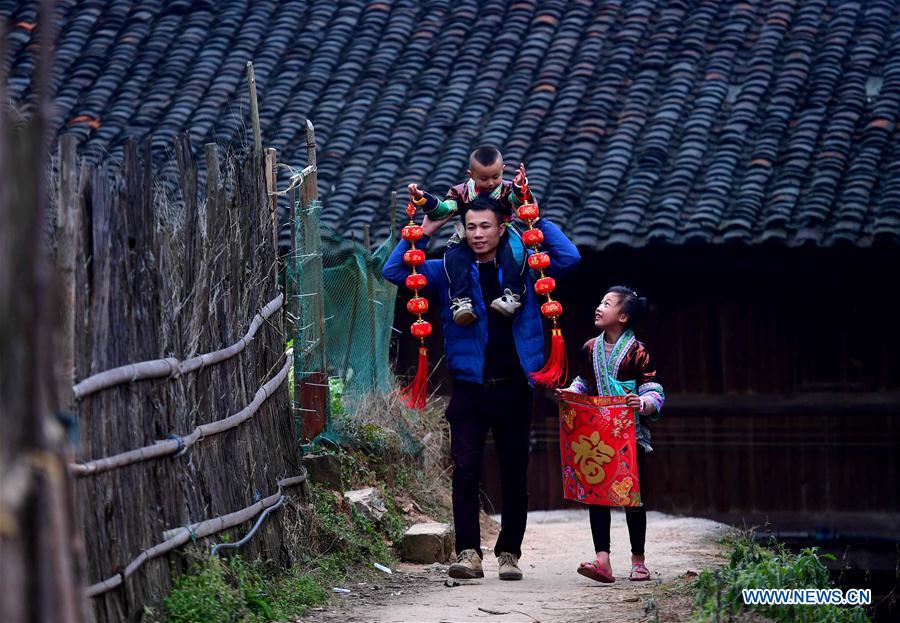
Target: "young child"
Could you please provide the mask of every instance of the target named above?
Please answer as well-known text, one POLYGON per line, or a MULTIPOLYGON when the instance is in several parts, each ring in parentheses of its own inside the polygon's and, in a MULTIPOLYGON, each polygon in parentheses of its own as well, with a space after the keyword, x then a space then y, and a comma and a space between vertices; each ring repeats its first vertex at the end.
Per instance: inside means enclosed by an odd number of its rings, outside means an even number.
MULTIPOLYGON (((503 180, 503 157, 495 147, 483 146, 473 151, 469 158, 468 180, 450 188, 443 200, 419 189, 417 184, 410 184, 409 189, 414 202, 434 222, 463 213, 479 194, 484 193, 499 202, 507 222, 511 221, 516 210, 522 203, 522 183, 526 181, 524 168, 521 164, 513 182, 503 180)), ((520 306, 525 287, 526 251, 519 232, 511 224, 506 227, 509 234, 502 239, 496 256, 501 270, 501 295, 491 302, 491 308, 506 316, 513 316, 520 306)), ((448 277, 453 321, 464 326, 475 321, 476 315, 472 305, 472 283, 470 269, 474 256, 464 237, 456 234, 449 240, 444 259, 446 273, 448 277)))
MULTIPOLYGON (((649 432, 643 422, 658 420, 665 399, 663 388, 657 379, 656 369, 645 346, 636 339, 631 327, 646 311, 647 301, 629 287, 616 286, 609 289, 595 311, 595 326, 602 333, 585 344, 579 374, 565 391, 594 395, 626 395, 628 407, 635 408, 638 474, 643 475, 646 454, 652 452, 649 432)), ((593 561, 580 563, 577 573, 606 584, 614 581, 609 555, 610 549, 610 507, 589 504, 590 522, 596 557, 593 561)), ((633 581, 645 581, 650 579, 650 573, 645 564, 644 548, 646 532, 646 509, 642 507, 625 507, 626 519, 631 544, 632 564, 629 579, 633 581)))

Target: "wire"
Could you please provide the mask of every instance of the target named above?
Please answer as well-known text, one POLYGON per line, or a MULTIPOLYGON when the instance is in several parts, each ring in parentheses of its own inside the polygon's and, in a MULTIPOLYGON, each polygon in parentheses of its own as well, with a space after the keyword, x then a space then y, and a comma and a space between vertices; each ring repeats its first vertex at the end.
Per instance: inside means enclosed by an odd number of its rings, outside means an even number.
POLYGON ((283 506, 284 500, 283 494, 277 502, 277 503, 265 509, 261 514, 249 532, 240 540, 234 543, 223 543, 214 545, 211 549, 211 555, 216 556, 219 551, 225 549, 236 549, 241 547, 249 541, 255 534, 264 521, 271 512, 277 510, 283 506))

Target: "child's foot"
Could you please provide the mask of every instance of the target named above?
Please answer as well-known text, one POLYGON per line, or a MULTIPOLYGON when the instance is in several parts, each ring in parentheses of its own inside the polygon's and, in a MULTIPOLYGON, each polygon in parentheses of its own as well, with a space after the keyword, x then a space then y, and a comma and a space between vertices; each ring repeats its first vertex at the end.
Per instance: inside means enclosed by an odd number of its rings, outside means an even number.
POLYGON ((504 290, 503 295, 492 301, 490 308, 505 316, 513 316, 518 309, 522 305, 521 300, 521 296, 512 292, 509 288, 504 290))
POLYGON ((457 298, 451 300, 451 305, 452 317, 455 323, 462 326, 467 326, 474 322, 477 318, 473 310, 471 299, 467 298, 457 298))
POLYGON ((629 581, 646 581, 650 580, 651 576, 650 572, 644 563, 645 559, 643 555, 639 556, 632 555, 632 567, 629 576, 629 581))
POLYGON ((613 583, 615 579, 612 572, 608 553, 604 552, 600 552, 594 561, 580 563, 577 573, 596 581, 603 583, 613 583))

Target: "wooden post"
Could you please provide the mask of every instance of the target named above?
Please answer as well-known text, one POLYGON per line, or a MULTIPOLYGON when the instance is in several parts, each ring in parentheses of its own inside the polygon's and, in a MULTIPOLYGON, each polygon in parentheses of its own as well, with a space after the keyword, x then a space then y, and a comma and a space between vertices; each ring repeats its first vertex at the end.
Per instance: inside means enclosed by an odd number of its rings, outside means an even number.
POLYGON ((299 254, 297 212, 297 195, 296 188, 292 187, 289 192, 289 221, 291 249, 288 257, 285 286, 287 299, 286 309, 288 314, 287 321, 284 326, 292 341, 293 355, 294 362, 291 381, 293 390, 291 406, 295 421, 303 421, 301 408, 300 391, 300 383, 302 368, 300 367, 302 347, 298 321, 300 314, 298 283, 298 272, 300 268, 299 254))
MULTIPOLYGON (((184 206, 184 291, 194 293, 190 298, 189 306, 185 310, 189 312, 190 323, 187 335, 181 334, 177 343, 182 351, 192 355, 197 352, 200 342, 201 327, 206 311, 200 300, 207 283, 207 265, 205 258, 208 248, 201 225, 201 216, 198 195, 198 167, 193 154, 189 135, 185 131, 175 139, 176 156, 184 206)), ((125 150, 134 154, 136 148, 132 140, 125 144, 125 150)))
POLYGON ((220 179, 220 167, 216 143, 208 143, 203 146, 207 173, 205 220, 202 227, 203 253, 203 264, 200 268, 201 282, 196 294, 195 315, 192 319, 192 325, 198 336, 202 332, 210 314, 211 292, 218 282, 218 277, 222 269, 213 259, 216 254, 216 250, 223 242, 223 217, 226 210, 220 179))
MULTIPOLYGON (((32 81, 33 114, 16 133, 7 132, 7 107, 0 107, 0 285, 4 293, 0 309, 0 373, 4 381, 0 390, 0 551, 0 621, 83 621, 86 607, 81 594, 79 569, 73 544, 80 530, 71 510, 71 480, 65 476, 66 441, 57 416, 73 399, 72 389, 58 373, 74 374, 74 315, 69 308, 60 317, 53 305, 75 295, 74 278, 76 239, 73 234, 75 174, 74 143, 66 142, 59 149, 68 159, 60 184, 65 186, 66 205, 62 208, 60 260, 64 262, 67 280, 58 299, 44 219, 49 196, 46 173, 50 165, 50 133, 55 133, 50 84, 56 27, 52 0, 38 2, 34 50, 37 60, 32 81)), ((6 72, 0 68, 0 102, 5 93, 6 72)))
MULTIPOLYGON (((60 294, 57 304, 59 324, 55 333, 56 351, 58 358, 57 381, 59 409, 70 418, 76 418, 76 406, 73 390, 76 374, 75 321, 76 311, 76 264, 81 258, 79 242, 81 238, 81 200, 77 167, 77 138, 72 135, 63 135, 58 144, 58 178, 56 244, 56 265, 60 294)), ((69 519, 73 558, 73 577, 76 593, 73 597, 78 603, 80 611, 72 617, 88 620, 87 604, 80 594, 81 585, 87 575, 84 560, 83 542, 77 526, 69 519)), ((69 482, 64 497, 66 515, 71 518, 77 517, 73 490, 74 484, 69 482)), ((66 463, 75 461, 75 448, 70 439, 62 445, 62 456, 66 463)))
POLYGON ((59 379, 58 378, 60 409, 71 412, 74 407, 74 397, 72 391, 75 380, 74 312, 75 308, 75 271, 76 251, 80 221, 76 157, 77 157, 77 138, 72 135, 64 135, 59 142, 58 155, 59 178, 58 183, 57 216, 57 266, 61 287, 59 340, 56 347, 61 367, 59 379))
MULTIPOLYGON (((297 225, 296 221, 297 213, 297 192, 292 181, 288 196, 289 203, 288 222, 290 233, 290 248, 286 263, 287 267, 285 282, 287 301, 286 310, 290 313, 288 324, 284 324, 292 337, 296 337, 295 330, 295 320, 300 312, 297 306, 297 285, 296 278, 299 267, 298 256, 297 225)), ((293 372, 296 376, 297 369, 293 372)))
MULTIPOLYGON (((273 250, 277 259, 278 253, 278 226, 277 207, 278 203, 277 188, 277 151, 273 148, 267 148, 265 151, 265 169, 267 193, 267 197, 269 208, 269 216, 271 223, 273 246, 273 250)), ((275 265, 277 271, 277 261, 275 265)))
POLYGON ((218 237, 221 220, 221 216, 220 211, 222 207, 219 202, 220 184, 219 177, 220 171, 220 167, 217 150, 217 145, 214 143, 208 143, 204 145, 207 174, 207 197, 206 220, 206 228, 207 236, 218 243, 219 239, 218 237))
POLYGON ((316 327, 310 332, 312 340, 294 346, 309 350, 309 356, 302 357, 306 368, 300 385, 302 422, 301 435, 309 441, 325 429, 329 409, 327 366, 325 347, 325 319, 323 293, 323 270, 321 256, 321 239, 319 233, 319 212, 317 186, 316 151, 314 125, 307 119, 307 149, 308 165, 300 189, 300 226, 302 237, 302 247, 300 251, 304 273, 301 288, 303 295, 311 298, 312 302, 308 307, 311 317, 304 319, 305 323, 316 327))
POLYGON ((328 403, 327 380, 327 366, 325 344, 325 316, 323 292, 323 270, 321 258, 321 240, 319 231, 320 213, 320 206, 318 202, 317 179, 317 165, 315 131, 311 121, 307 119, 307 153, 309 166, 313 167, 305 181, 305 186, 309 194, 308 207, 316 209, 315 218, 310 221, 310 227, 304 229, 310 243, 310 248, 317 256, 318 260, 311 265, 316 276, 315 281, 319 290, 316 297, 315 312, 319 327, 320 340, 316 359, 320 369, 325 378, 326 387, 324 391, 324 404, 327 410, 328 403))
MULTIPOLYGON (((56 342, 61 365, 58 381, 59 410, 77 418, 77 407, 73 392, 76 376, 75 318, 76 314, 76 265, 83 259, 82 238, 82 200, 77 158, 77 138, 71 135, 64 135, 59 141, 57 224, 57 266, 61 296, 59 303, 59 323, 56 342)), ((81 527, 78 518, 73 484, 70 480, 66 489, 64 502, 68 519, 69 542, 72 554, 73 578, 75 594, 72 598, 77 602, 78 612, 71 614, 73 620, 89 621, 88 605, 80 591, 87 577, 84 543, 81 537, 81 527)), ((75 460, 75 446, 70 439, 63 444, 62 455, 67 464, 75 460)))
POLYGON ((247 75, 249 95, 251 117, 254 140, 254 151, 259 155, 262 151, 262 142, 259 117, 257 93, 254 73, 252 61, 248 61, 246 65, 247 67, 247 75))
POLYGON ((315 139, 315 131, 311 120, 306 120, 307 126, 306 132, 307 142, 306 146, 307 148, 307 165, 313 167, 317 167, 316 146, 315 139))

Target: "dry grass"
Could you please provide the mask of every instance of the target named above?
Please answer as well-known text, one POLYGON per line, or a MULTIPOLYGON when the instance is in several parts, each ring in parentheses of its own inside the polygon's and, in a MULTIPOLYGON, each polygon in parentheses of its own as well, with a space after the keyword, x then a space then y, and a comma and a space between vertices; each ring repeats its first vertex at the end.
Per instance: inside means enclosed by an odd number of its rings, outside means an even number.
POLYGON ((433 396, 425 409, 418 411, 407 408, 397 390, 388 394, 367 394, 347 405, 351 412, 333 417, 333 432, 346 454, 344 463, 345 487, 382 485, 409 521, 446 520, 450 515, 450 496, 449 427, 444 416, 446 398, 433 396))

